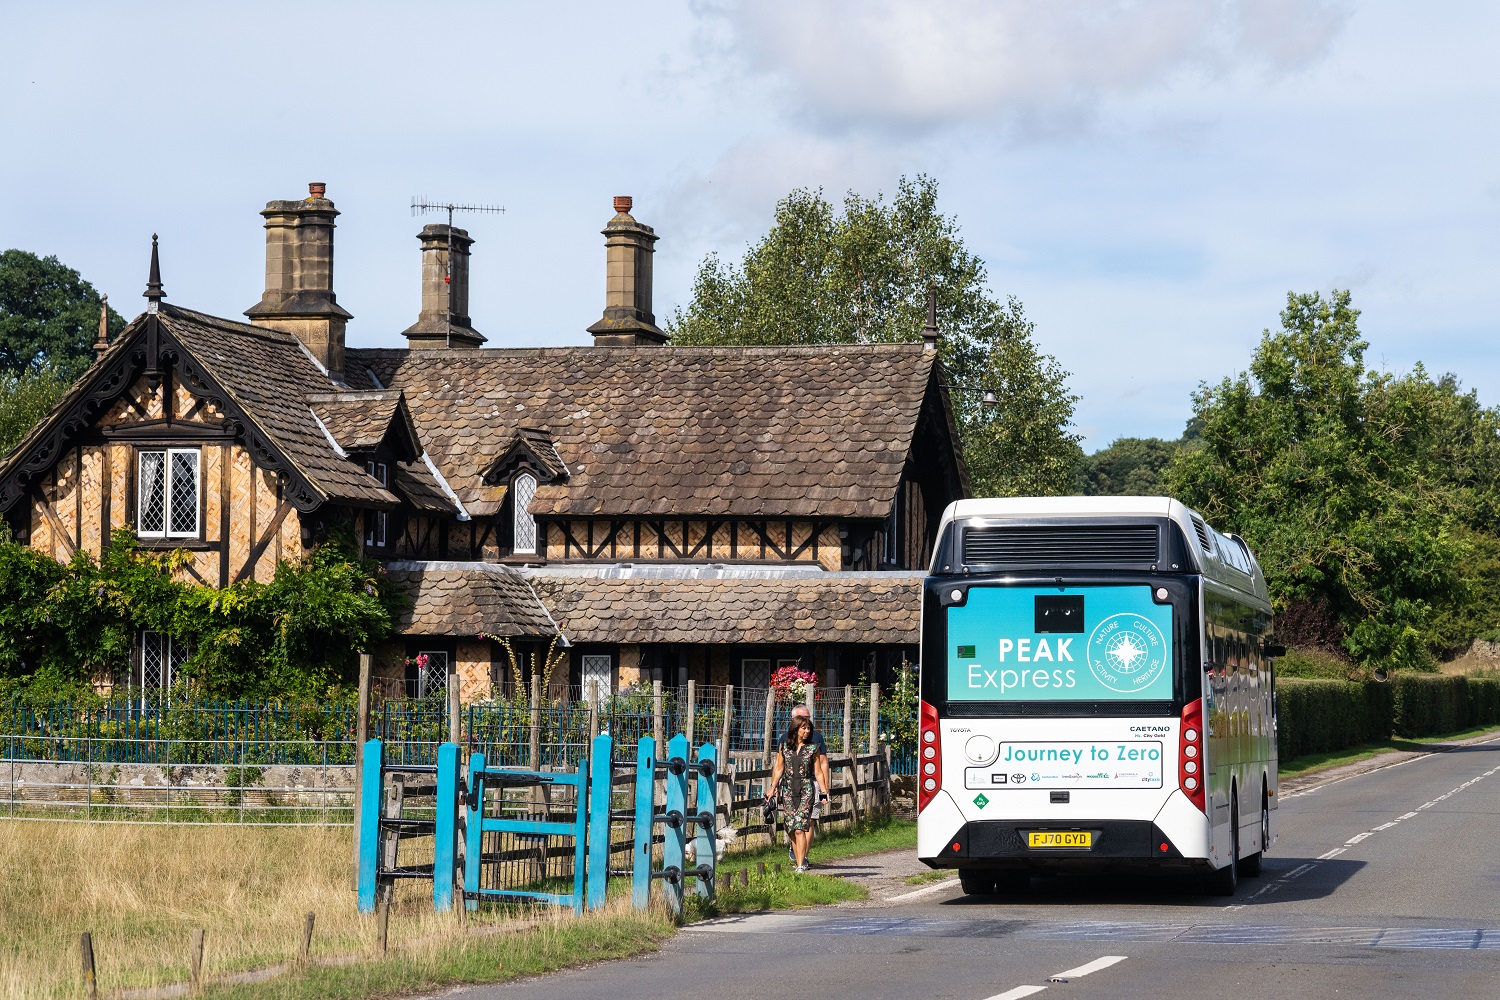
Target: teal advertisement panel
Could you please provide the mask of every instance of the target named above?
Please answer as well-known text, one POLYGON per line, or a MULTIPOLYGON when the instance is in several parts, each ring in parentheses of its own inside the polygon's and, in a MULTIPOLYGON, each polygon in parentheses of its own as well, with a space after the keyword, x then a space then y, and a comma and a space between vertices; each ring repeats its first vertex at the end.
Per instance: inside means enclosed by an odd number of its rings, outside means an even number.
POLYGON ((1171 607, 1154 602, 1150 585, 1059 588, 976 586, 969 588, 965 604, 948 608, 948 699, 975 701, 1061 701, 1170 700, 1173 692, 1171 607))

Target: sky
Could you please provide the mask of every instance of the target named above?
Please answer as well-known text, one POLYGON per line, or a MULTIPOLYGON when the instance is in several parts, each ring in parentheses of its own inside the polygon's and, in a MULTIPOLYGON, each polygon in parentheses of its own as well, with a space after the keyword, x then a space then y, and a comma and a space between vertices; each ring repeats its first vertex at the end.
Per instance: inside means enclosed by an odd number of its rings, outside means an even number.
POLYGON ((603 305, 603 228, 615 194, 634 196, 634 216, 657 230, 655 310, 660 323, 688 299, 698 263, 711 251, 734 261, 769 225, 776 201, 796 187, 893 194, 900 176, 932 175, 969 248, 986 262, 992 291, 1021 300, 1041 348, 1067 369, 1086 450, 1125 436, 1178 436, 1197 386, 1245 369, 1263 329, 1276 326, 1288 292, 1351 290, 1376 369, 1452 371, 1488 405, 1500 404, 1500 4, 1447 0, 1426 4, 1316 0, 689 0, 633 3, 264 3, 0 4, 0 245, 55 256, 83 274, 128 318, 140 311, 152 232, 158 232, 168 301, 232 318, 257 302, 263 289, 264 203, 306 195, 308 181, 323 181, 339 210, 335 286, 352 346, 400 346, 419 309, 419 254, 411 198, 503 205, 506 214, 457 217, 473 236, 471 316, 492 347, 585 343, 603 305))

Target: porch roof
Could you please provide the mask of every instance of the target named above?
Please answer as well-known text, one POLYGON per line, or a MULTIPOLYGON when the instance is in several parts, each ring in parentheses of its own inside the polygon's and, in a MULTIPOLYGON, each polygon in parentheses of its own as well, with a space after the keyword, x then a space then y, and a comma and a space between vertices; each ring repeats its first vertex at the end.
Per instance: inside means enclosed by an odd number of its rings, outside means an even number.
POLYGON ((798 643, 917 644, 920 633, 920 609, 923 572, 853 572, 747 577, 607 576, 533 571, 527 573, 530 585, 571 643, 787 644, 798 643))

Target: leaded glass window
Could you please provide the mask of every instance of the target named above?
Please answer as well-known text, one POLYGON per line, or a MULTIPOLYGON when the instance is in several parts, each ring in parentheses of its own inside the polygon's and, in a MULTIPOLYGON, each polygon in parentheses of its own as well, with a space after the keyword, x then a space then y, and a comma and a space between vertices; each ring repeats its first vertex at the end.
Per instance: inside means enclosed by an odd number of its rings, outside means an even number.
POLYGON ((419 652, 416 657, 417 671, 417 696, 422 697, 434 696, 445 692, 448 684, 449 658, 447 651, 435 651, 429 650, 419 652))
POLYGON ((199 533, 200 487, 200 455, 198 449, 167 449, 158 451, 141 451, 138 456, 138 493, 137 532, 141 538, 167 538, 196 537, 199 533))
POLYGON ((143 707, 149 704, 165 701, 182 665, 189 658, 186 645, 161 632, 143 631, 141 635, 140 661, 138 678, 143 707))
POLYGON ((537 479, 528 473, 522 473, 515 478, 512 492, 514 513, 514 541, 513 550, 518 553, 533 553, 537 551, 537 528, 535 518, 529 513, 529 506, 534 498, 537 488, 537 479))
POLYGON ((602 702, 611 695, 613 676, 613 657, 608 654, 586 654, 581 656, 581 678, 584 700, 598 703, 602 702))

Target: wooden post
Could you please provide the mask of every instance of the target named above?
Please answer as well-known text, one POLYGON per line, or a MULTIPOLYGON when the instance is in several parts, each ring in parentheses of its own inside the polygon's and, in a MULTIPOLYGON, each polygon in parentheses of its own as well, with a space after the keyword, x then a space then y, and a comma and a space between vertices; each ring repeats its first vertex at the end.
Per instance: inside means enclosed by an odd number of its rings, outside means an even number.
POLYGON ((767 689, 763 737, 763 766, 770 766, 772 755, 772 747, 775 701, 775 689, 767 689))
POLYGON ((378 946, 381 954, 386 953, 388 945, 388 934, 390 899, 390 893, 383 893, 379 898, 377 906, 378 946))
POLYGON ((91 933, 86 931, 81 934, 80 942, 82 970, 86 995, 91 1000, 97 999, 97 988, 94 957, 91 938, 91 933))
POLYGON ((449 715, 448 728, 448 741, 457 744, 462 744, 461 721, 461 693, 460 684, 455 672, 449 679, 447 695, 449 715))
POLYGON ((356 724, 355 751, 353 825, 353 841, 354 873, 351 878, 351 888, 357 890, 359 859, 359 842, 363 753, 364 745, 368 738, 372 660, 372 654, 361 652, 356 724))
POLYGON ((590 689, 587 694, 588 698, 589 735, 591 746, 593 741, 599 734, 598 703, 598 681, 590 681, 590 689))
POLYGON ((815 699, 816 693, 816 684, 808 684, 806 690, 805 704, 815 729, 817 724, 815 699))
POLYGON ((732 719, 734 707, 734 685, 728 684, 725 689, 723 716, 721 727, 719 754, 718 759, 721 763, 721 767, 729 761, 730 740, 732 729, 732 719))
POLYGON ((540 770, 541 760, 541 679, 539 673, 533 672, 531 679, 530 704, 530 726, 529 769, 535 771, 540 770))
POLYGON ((661 679, 653 679, 652 684, 653 708, 654 719, 653 726, 653 733, 659 747, 665 744, 664 726, 664 714, 663 685, 661 679))
POLYGON ((315 920, 315 912, 308 912, 305 917, 297 962, 301 964, 307 964, 310 960, 310 952, 315 920))
POLYGON ((870 697, 868 747, 868 753, 873 754, 878 753, 879 729, 879 712, 880 690, 878 682, 872 682, 870 686, 870 697))
POLYGON ((687 691, 686 696, 687 700, 686 721, 684 729, 690 747, 696 747, 695 733, 696 688, 694 679, 688 679, 687 684, 687 691))
POLYGON ((881 789, 882 808, 888 811, 891 805, 891 788, 893 765, 893 754, 891 746, 887 744, 884 749, 885 755, 883 778, 881 789))
MULTIPOLYGON (((404 808, 404 788, 406 776, 398 773, 392 776, 385 804, 385 816, 389 819, 400 819, 404 808)), ((399 832, 394 829, 386 830, 382 850, 382 859, 381 866, 387 870, 395 868, 398 860, 399 832)), ((380 889, 380 898, 387 900, 394 894, 394 883, 388 880, 380 889)))
POLYGON ((852 757, 854 750, 852 743, 852 685, 846 685, 844 695, 843 721, 841 750, 852 757))
POLYGON ((201 993, 203 988, 202 973, 202 965, 204 948, 205 932, 203 928, 193 929, 190 953, 190 988, 193 993, 201 993))
POLYGON ((766 876, 767 872, 765 861, 757 862, 757 875, 762 878, 766 876))

